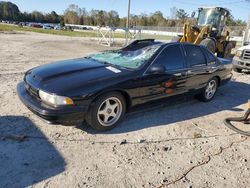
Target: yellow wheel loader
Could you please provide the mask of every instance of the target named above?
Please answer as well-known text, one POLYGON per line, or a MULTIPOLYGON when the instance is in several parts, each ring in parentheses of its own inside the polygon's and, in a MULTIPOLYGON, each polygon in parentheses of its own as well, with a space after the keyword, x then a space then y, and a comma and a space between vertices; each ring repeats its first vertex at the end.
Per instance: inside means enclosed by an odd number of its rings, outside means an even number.
MULTIPOLYGON (((218 57, 230 58, 231 54, 231 49, 236 47, 236 41, 230 41, 230 33, 229 28, 225 25, 226 21, 230 14, 229 10, 219 7, 215 7, 211 8, 198 8, 198 17, 196 25, 192 25, 189 23, 184 23, 184 31, 183 35, 181 35, 172 39, 172 42, 186 42, 196 44, 200 44, 206 46, 211 52, 216 53, 218 57)), ((194 17, 195 13, 194 11, 191 17, 194 17)))

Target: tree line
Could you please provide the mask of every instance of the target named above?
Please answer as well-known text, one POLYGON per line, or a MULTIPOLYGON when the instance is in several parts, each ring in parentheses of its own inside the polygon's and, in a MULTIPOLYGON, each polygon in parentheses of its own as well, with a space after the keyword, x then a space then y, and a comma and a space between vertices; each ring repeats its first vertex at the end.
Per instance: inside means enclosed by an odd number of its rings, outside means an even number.
POLYGON ((53 11, 50 13, 43 13, 38 11, 34 11, 30 13, 26 12, 21 13, 18 7, 18 6, 13 3, 10 2, 0 1, 0 20, 15 21, 31 22, 50 23, 59 23, 63 18, 63 16, 59 15, 54 11, 53 11))
MULTIPOLYGON (((99 10, 93 9, 89 11, 74 4, 69 5, 67 9, 65 10, 63 15, 60 15, 53 11, 50 13, 43 13, 38 11, 34 11, 30 13, 26 12, 21 12, 18 7, 18 6, 10 2, 0 1, 0 20, 17 21, 28 22, 51 23, 61 23, 62 26, 65 23, 71 24, 88 25, 99 26, 103 26, 126 27, 126 17, 120 17, 117 11, 112 10, 110 11, 99 10)), ((175 7, 170 8, 170 17, 165 18, 160 10, 150 14, 143 13, 139 15, 130 15, 130 26, 156 26, 167 27, 182 26, 184 22, 188 22, 195 23, 195 19, 190 17, 188 13, 183 9, 178 9, 175 7)), ((241 20, 236 20, 231 17, 228 20, 228 26, 244 26, 247 24, 241 20)))

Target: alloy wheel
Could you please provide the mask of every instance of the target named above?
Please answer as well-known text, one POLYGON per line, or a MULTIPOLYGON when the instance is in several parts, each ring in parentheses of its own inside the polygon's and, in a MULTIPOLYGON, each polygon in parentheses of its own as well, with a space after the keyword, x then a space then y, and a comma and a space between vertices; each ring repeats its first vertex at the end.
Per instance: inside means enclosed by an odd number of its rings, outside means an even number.
POLYGON ((208 84, 205 91, 205 96, 207 100, 208 98, 208 100, 212 98, 214 95, 217 89, 217 82, 215 80, 211 80, 208 84))
POLYGON ((117 98, 115 97, 111 97, 102 102, 98 109, 97 114, 98 122, 103 126, 111 126, 117 122, 121 116, 122 112, 122 104, 120 100, 117 98))

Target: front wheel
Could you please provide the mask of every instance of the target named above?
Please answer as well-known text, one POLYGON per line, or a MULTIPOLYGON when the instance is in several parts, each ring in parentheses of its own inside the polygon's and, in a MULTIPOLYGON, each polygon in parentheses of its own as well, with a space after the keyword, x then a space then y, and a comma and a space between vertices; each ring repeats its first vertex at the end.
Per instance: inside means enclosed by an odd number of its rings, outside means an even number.
POLYGON ((213 79, 209 80, 203 92, 204 93, 201 93, 198 97, 198 99, 204 102, 208 102, 212 100, 215 95, 216 92, 218 87, 218 80, 215 78, 211 78, 213 79))
POLYGON ((115 92, 111 93, 105 94, 97 98, 92 104, 86 118, 87 123, 92 127, 97 130, 103 131, 105 130, 109 130, 117 126, 124 116, 126 111, 126 105, 124 97, 119 93, 118 92, 115 92))

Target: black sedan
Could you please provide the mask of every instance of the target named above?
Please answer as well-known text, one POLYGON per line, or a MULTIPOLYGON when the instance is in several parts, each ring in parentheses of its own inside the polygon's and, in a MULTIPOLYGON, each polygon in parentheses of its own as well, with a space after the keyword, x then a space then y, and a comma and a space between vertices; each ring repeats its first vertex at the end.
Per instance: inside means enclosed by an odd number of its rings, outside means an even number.
POLYGON ((65 123, 85 120, 89 124, 94 128, 98 130, 107 130, 116 126, 122 119, 127 111, 133 106, 155 100, 171 97, 187 93, 198 95, 199 99, 206 102, 211 100, 214 96, 218 87, 224 84, 231 79, 231 62, 224 59, 219 59, 203 46, 181 43, 162 43, 151 40, 138 40, 119 50, 106 51, 82 58, 57 62, 37 67, 27 71, 22 82, 19 83, 17 87, 18 94, 22 102, 33 112, 50 123, 65 123))

